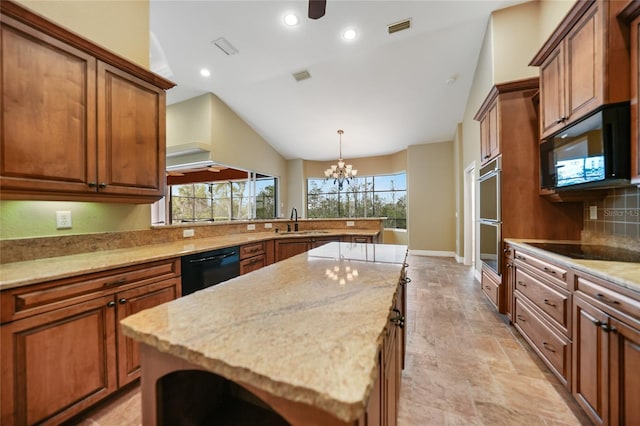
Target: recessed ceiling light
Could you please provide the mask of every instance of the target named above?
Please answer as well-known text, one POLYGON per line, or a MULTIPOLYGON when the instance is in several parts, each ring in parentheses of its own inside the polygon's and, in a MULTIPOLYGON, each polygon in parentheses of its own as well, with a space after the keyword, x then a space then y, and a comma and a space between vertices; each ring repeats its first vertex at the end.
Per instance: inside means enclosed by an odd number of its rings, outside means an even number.
POLYGON ((293 26, 297 25, 299 21, 298 17, 294 14, 292 13, 288 13, 290 14, 285 15, 283 19, 284 19, 285 24, 289 26, 293 26))
POLYGON ((204 68, 200 70, 200 74, 204 77, 208 77, 212 74, 211 73, 208 69, 204 69, 204 68))
POLYGON ((348 29, 343 32, 343 38, 346 40, 352 40, 356 38, 357 37, 357 33, 355 29, 348 29))

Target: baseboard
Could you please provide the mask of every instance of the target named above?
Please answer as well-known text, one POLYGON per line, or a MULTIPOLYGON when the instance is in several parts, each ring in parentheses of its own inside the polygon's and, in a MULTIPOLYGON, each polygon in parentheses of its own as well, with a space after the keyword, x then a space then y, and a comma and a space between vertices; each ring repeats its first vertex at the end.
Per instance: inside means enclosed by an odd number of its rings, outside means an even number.
POLYGON ((477 269, 474 269, 474 275, 475 279, 479 282, 481 282, 482 278, 481 271, 477 269))
POLYGON ((455 257, 456 262, 459 263, 463 263, 464 261, 464 257, 462 256, 460 256, 456 254, 455 257))
POLYGON ((409 250, 409 254, 419 256, 424 256, 445 257, 454 257, 455 259, 455 252, 451 251, 440 251, 420 250, 409 250))

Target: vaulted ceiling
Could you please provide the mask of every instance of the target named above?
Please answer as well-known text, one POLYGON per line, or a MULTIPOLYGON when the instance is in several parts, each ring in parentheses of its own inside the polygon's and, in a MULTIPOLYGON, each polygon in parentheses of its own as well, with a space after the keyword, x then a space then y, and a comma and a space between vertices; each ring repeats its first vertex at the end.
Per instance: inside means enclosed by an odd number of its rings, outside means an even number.
POLYGON ((485 31, 492 11, 521 2, 516 0, 374 1, 327 0, 326 16, 315 21, 307 18, 307 1, 205 1, 151 0, 152 69, 178 83, 167 95, 169 105, 208 92, 214 93, 287 159, 332 160, 338 155, 338 129, 343 129, 343 158, 352 158, 390 154, 405 149, 410 145, 452 140, 458 122, 462 120, 485 31), (408 19, 412 20, 410 29, 390 34, 387 26, 408 19), (238 53, 229 56, 212 42, 223 37, 238 53), (282 19, 289 12, 299 17, 299 23, 291 28, 282 19), (356 39, 346 41, 341 34, 349 27, 357 31, 356 39), (296 81, 292 74, 306 70, 310 79, 296 81), (204 67, 211 72, 208 78, 199 73, 204 67))

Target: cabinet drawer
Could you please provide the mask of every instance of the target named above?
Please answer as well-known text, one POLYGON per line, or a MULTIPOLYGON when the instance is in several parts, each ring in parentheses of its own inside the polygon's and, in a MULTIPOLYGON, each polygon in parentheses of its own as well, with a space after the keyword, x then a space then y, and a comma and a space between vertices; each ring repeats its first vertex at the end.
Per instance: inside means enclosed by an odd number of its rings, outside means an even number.
POLYGON ((557 326, 561 328, 565 335, 569 336, 570 329, 569 325, 570 313, 570 306, 569 294, 552 288, 526 272, 521 268, 517 268, 516 272, 515 289, 519 291, 549 316, 549 319, 555 322, 557 326))
POLYGON ((71 304, 87 300, 103 293, 113 292, 115 288, 126 289, 134 286, 179 276, 180 272, 180 264, 179 259, 172 259, 90 274, 38 284, 15 288, 4 291, 0 294, 1 311, 0 316, 2 323, 49 311, 71 304))
POLYGON ((584 293, 608 307, 628 315, 635 319, 640 321, 640 300, 633 299, 618 292, 596 283, 594 279, 580 276, 576 280, 576 290, 584 293))
POLYGON ((524 300, 516 295, 514 322, 516 327, 563 383, 568 387, 570 383, 570 370, 571 342, 566 338, 554 331, 524 300))
POLYGON ((500 296, 500 283, 496 282, 484 271, 482 271, 482 280, 481 284, 482 286, 482 290, 485 294, 495 306, 499 309, 500 296))
POLYGON ((530 254, 516 250, 515 253, 515 259, 520 262, 525 264, 534 269, 546 278, 548 278, 554 283, 568 290, 567 275, 567 270, 561 267, 538 258, 530 254))
POLYGON ((247 259, 241 260, 240 265, 240 275, 245 274, 261 268, 266 265, 266 254, 260 254, 262 255, 252 257, 247 259))
POLYGON ((240 259, 244 259, 261 254, 265 253, 265 242, 261 242, 259 243, 251 244, 247 244, 240 247, 240 259))

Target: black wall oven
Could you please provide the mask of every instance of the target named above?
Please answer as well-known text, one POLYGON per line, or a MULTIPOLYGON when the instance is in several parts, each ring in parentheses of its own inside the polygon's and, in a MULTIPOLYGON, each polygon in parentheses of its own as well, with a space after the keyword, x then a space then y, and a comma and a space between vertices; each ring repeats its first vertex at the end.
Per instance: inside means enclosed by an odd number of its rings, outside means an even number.
POLYGON ((479 180, 479 235, 480 257, 481 261, 493 270, 499 275, 501 274, 501 204, 501 159, 499 156, 480 169, 479 180))

